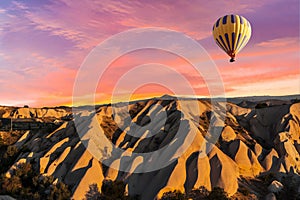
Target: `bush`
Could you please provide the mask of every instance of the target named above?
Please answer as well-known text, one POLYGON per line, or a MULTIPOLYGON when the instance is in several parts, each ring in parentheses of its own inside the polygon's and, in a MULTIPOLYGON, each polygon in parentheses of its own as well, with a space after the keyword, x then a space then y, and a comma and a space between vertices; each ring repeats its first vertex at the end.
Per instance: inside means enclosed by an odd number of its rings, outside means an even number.
POLYGON ((184 194, 181 192, 177 190, 173 190, 175 191, 169 192, 164 193, 161 199, 162 200, 184 200, 186 199, 184 194))
POLYGON ((11 132, 9 131, 5 131, 1 132, 2 144, 2 146, 7 146, 15 144, 18 140, 25 132, 26 131, 22 131, 16 130, 11 132))
MULTIPOLYGON (((99 189, 96 183, 89 186, 89 191, 85 195, 85 199, 90 200, 138 200, 141 198, 138 196, 130 197, 125 194, 125 183, 121 181, 103 180, 101 189, 102 193, 100 193, 99 189)), ((186 200, 190 199, 197 200, 228 200, 229 198, 227 193, 222 188, 216 187, 210 192, 202 185, 200 188, 192 190, 186 194, 185 194, 178 190, 171 191, 169 192, 165 192, 160 200, 186 200)))
POLYGON ((113 199, 111 200, 118 199, 126 199, 125 190, 125 186, 124 182, 120 181, 104 180, 102 184, 101 190, 102 190, 103 199, 113 199))
POLYGON ((228 194, 225 192, 223 188, 218 187, 214 187, 213 189, 208 196, 208 199, 211 200, 228 200, 229 198, 228 199, 228 194))
POLYGON ((209 191, 203 186, 199 187, 201 188, 191 190, 191 191, 186 194, 186 198, 188 199, 199 200, 207 199, 209 194, 209 191))
POLYGON ((198 189, 196 189, 192 190, 186 194, 184 194, 177 190, 171 191, 173 192, 168 192, 164 193, 161 199, 162 200, 185 200, 189 199, 196 200, 227 200, 229 199, 228 195, 224 190, 223 188, 216 187, 210 192, 203 186, 202 186, 198 189))
POLYGON ((52 184, 50 187, 50 195, 48 197, 49 200, 56 199, 56 200, 60 200, 69 199, 71 196, 71 194, 68 188, 68 186, 61 182, 60 182, 55 185, 52 184))
POLYGON ((18 150, 16 146, 12 145, 8 146, 8 147, 3 157, 4 158, 6 159, 14 157, 18 152, 18 150))
POLYGON ((98 184, 91 184, 93 185, 89 185, 89 190, 85 195, 86 200, 100 200, 101 196, 99 189, 97 185, 98 184))
POLYGON ((69 199, 71 195, 68 186, 60 182, 54 185, 54 178, 51 176, 44 176, 40 175, 33 170, 30 163, 23 163, 18 165, 16 169, 12 172, 12 177, 8 178, 3 174, 0 181, 1 181, 0 190, 1 194, 7 194, 17 198, 18 199, 53 199, 60 200, 69 199))
POLYGON ((0 159, 0 173, 2 173, 7 172, 7 171, 15 161, 15 160, 19 154, 19 152, 16 146, 12 145, 10 146, 8 146, 6 150, 4 150, 5 152, 3 156, 4 157, 0 159))
POLYGON ((18 177, 14 176, 9 179, 4 177, 3 175, 1 182, 2 182, 1 187, 1 193, 8 193, 14 195, 19 193, 22 187, 21 179, 18 177))
POLYGON ((27 177, 33 173, 31 164, 29 163, 22 163, 18 165, 15 171, 15 175, 19 177, 27 177))

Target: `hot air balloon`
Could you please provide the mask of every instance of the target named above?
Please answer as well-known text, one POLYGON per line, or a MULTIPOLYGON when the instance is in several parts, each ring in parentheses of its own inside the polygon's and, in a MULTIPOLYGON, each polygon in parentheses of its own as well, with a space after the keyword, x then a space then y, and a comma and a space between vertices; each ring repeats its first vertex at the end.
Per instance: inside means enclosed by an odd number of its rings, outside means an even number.
POLYGON ((247 44, 251 36, 251 26, 248 20, 241 16, 231 14, 233 15, 226 15, 222 17, 217 20, 213 27, 213 35, 214 39, 219 47, 222 49, 231 57, 230 62, 234 62, 236 54, 247 44))

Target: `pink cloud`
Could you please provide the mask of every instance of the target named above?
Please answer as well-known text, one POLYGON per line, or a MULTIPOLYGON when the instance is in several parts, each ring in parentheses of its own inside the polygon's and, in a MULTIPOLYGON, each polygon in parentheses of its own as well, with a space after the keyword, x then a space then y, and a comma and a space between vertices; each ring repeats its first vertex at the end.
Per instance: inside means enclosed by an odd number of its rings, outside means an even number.
POLYGON ((263 42, 257 44, 257 46, 270 48, 274 48, 287 47, 291 45, 295 45, 295 44, 299 43, 299 37, 289 37, 285 38, 280 38, 267 41, 263 42))

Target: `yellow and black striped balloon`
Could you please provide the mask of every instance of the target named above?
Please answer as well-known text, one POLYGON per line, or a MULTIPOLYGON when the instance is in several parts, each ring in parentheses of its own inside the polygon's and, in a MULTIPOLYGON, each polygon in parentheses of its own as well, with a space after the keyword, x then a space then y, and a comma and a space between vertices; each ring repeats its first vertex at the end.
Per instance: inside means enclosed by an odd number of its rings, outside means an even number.
POLYGON ((248 20, 241 16, 231 14, 233 15, 226 15, 222 17, 217 20, 213 27, 213 36, 218 46, 222 49, 231 57, 230 62, 231 62, 235 61, 235 57, 238 52, 246 45, 249 40, 251 36, 251 26, 248 20))

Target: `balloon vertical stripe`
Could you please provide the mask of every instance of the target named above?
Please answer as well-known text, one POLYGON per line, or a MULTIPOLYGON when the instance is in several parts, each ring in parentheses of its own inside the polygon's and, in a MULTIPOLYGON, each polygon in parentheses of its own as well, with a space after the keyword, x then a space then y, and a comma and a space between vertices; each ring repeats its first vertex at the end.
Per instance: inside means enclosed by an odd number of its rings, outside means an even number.
POLYGON ((222 22, 224 26, 227 22, 227 15, 223 17, 223 22, 222 22))
POLYGON ((228 49, 229 50, 231 50, 230 45, 231 47, 229 40, 228 34, 226 32, 225 34, 225 38, 227 43, 228 49))
POLYGON ((234 50, 235 44, 235 34, 236 33, 232 32, 232 48, 230 49, 234 50))
POLYGON ((226 50, 227 52, 228 50, 228 48, 225 43, 221 35, 219 37, 222 43, 226 50))
POLYGON ((226 50, 227 49, 223 46, 222 45, 217 38, 216 41, 219 47, 223 49, 225 52, 226 50))
POLYGON ((219 18, 216 23, 216 27, 219 27, 219 22, 221 18, 219 18))
POLYGON ((233 15, 231 15, 231 23, 235 23, 235 16, 233 15))

